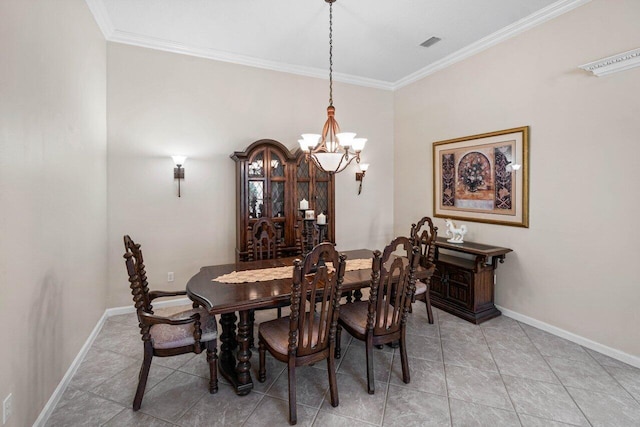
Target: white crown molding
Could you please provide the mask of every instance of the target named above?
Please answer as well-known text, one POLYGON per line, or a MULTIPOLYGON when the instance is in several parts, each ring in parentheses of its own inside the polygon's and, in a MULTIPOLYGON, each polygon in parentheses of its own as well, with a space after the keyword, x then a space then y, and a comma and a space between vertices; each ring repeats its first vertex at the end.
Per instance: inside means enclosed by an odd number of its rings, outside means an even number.
POLYGON ((551 334, 568 340, 582 346, 598 352, 615 359, 635 367, 640 368, 640 357, 635 356, 624 352, 599 343, 560 328, 500 306, 496 305, 503 315, 514 319, 518 321, 545 331, 551 334))
POLYGON ((592 0, 560 0, 487 36, 409 75, 393 83, 392 88, 395 90, 415 82, 425 77, 470 57, 519 34, 570 11, 591 1, 592 0))
POLYGON ((86 3, 93 15, 95 20, 98 25, 104 36, 107 41, 111 37, 115 30, 114 26, 110 19, 109 14, 102 0, 85 0, 86 3))
POLYGON ((598 77, 622 71, 639 66, 640 66, 640 48, 639 48, 611 56, 592 62, 579 66, 583 70, 591 72, 598 77))
MULTIPOLYGON (((277 62, 206 48, 191 47, 185 44, 115 29, 102 0, 85 0, 100 28, 108 41, 198 57, 270 70, 289 73, 309 77, 328 79, 327 70, 277 62)), ((334 80, 338 82, 373 88, 393 91, 412 83, 480 52, 505 40, 587 3, 592 0, 560 0, 488 36, 463 48, 395 82, 390 82, 341 73, 334 73, 334 80)))
MULTIPOLYGON (((272 61, 206 48, 201 48, 189 46, 181 43, 119 30, 115 30, 106 40, 114 42, 198 57, 270 70, 323 79, 328 79, 328 70, 301 66, 272 61)), ((334 81, 379 89, 392 90, 392 84, 389 82, 334 72, 333 77, 334 81)))

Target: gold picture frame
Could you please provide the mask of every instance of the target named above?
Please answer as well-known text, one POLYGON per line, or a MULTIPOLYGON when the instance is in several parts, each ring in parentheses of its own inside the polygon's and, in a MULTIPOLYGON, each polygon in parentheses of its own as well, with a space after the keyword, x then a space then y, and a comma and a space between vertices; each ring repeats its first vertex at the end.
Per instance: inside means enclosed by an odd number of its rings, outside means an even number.
POLYGON ((435 217, 521 227, 529 227, 529 126, 520 127, 437 142, 433 142, 433 211, 435 217))

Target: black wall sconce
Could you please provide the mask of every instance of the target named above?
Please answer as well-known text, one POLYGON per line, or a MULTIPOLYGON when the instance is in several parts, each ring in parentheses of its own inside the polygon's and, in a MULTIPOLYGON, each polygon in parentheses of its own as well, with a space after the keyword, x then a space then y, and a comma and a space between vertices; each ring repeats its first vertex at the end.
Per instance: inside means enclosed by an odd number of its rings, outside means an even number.
POLYGON ((184 178, 184 170, 183 166, 187 156, 174 155, 172 158, 175 164, 174 173, 174 179, 178 179, 178 197, 181 197, 180 185, 180 181, 184 178))
POLYGON ((361 163, 359 164, 360 170, 362 172, 356 172, 356 181, 359 181, 358 195, 360 195, 361 194, 362 186, 363 181, 367 170, 368 170, 370 164, 366 163, 361 163))

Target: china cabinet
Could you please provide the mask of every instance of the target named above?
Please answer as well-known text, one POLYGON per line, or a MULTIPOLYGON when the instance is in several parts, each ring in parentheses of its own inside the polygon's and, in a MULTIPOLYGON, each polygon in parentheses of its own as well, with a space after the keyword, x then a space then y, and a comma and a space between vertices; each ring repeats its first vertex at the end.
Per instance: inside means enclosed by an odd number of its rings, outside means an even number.
POLYGON ((299 209, 301 200, 308 200, 308 209, 314 211, 316 215, 323 213, 327 221, 325 240, 335 243, 334 232, 334 181, 333 176, 324 172, 311 163, 307 163, 303 152, 299 149, 292 153, 278 141, 266 139, 253 142, 245 151, 232 153, 231 157, 236 163, 236 261, 247 261, 248 227, 261 218, 268 218, 275 224, 278 230, 283 256, 300 254, 303 244, 303 218, 304 212, 299 209))

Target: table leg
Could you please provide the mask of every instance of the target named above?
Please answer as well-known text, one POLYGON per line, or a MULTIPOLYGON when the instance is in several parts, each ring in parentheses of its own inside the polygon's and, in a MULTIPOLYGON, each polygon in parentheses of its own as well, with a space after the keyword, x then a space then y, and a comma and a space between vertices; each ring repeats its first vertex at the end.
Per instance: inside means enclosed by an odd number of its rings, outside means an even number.
POLYGON ((222 329, 222 333, 220 337, 221 343, 221 352, 218 365, 220 373, 233 385, 238 395, 247 395, 253 387, 253 385, 250 374, 250 362, 251 352, 249 348, 248 331, 249 327, 248 320, 248 311, 240 312, 240 320, 237 336, 236 333, 236 322, 237 318, 235 313, 230 313, 222 314, 220 322, 222 329), (234 350, 239 347, 236 357, 234 354, 234 350))
POLYGON ((249 335, 251 330, 250 315, 250 311, 246 310, 240 312, 240 319, 238 325, 238 331, 237 340, 239 347, 237 354, 238 363, 236 367, 236 371, 238 380, 237 393, 241 395, 247 394, 253 387, 250 371, 251 369, 251 364, 250 360, 252 355, 250 347, 250 340, 249 335))

